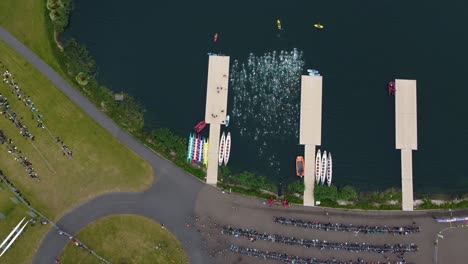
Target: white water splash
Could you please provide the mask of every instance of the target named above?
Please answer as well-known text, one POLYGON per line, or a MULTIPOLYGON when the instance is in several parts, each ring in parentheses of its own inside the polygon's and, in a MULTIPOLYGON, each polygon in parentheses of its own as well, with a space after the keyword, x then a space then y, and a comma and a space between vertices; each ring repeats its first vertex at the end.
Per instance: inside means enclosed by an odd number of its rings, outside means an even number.
MULTIPOLYGON (((240 63, 236 60, 233 64, 230 79, 233 95, 233 107, 232 112, 233 120, 241 135, 259 142, 259 155, 263 155, 268 150, 272 150, 268 146, 276 140, 298 138, 300 99, 300 78, 305 64, 302 52, 295 49, 291 51, 269 52, 261 56, 250 54, 246 63, 240 63)), ((270 166, 280 166, 274 154, 269 151, 268 160, 270 166)))

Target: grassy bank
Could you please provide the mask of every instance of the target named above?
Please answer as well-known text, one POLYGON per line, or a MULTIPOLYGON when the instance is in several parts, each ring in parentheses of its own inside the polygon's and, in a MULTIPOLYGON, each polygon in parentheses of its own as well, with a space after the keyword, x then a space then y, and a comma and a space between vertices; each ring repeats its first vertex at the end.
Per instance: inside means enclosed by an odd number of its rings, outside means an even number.
MULTIPOLYGON (((149 219, 143 217, 130 215, 118 215, 103 218, 85 227, 77 233, 77 238, 82 241, 86 241, 87 245, 89 246, 104 258, 112 263, 188 263, 188 260, 180 244, 174 236, 167 229, 163 229, 160 224, 156 223, 149 219)), ((61 263, 91 264, 96 263, 101 263, 99 260, 82 249, 70 242, 64 250, 60 258, 61 263)))
MULTIPOLYGON (((6 137, 12 140, 17 148, 32 164, 41 181, 36 181, 30 178, 21 164, 9 153, 6 144, 0 146, 0 168, 33 205, 37 209, 53 219, 58 217, 70 208, 92 197, 105 192, 122 190, 133 191, 139 191, 149 187, 152 181, 152 174, 151 167, 142 159, 124 146, 83 112, 80 108, 75 105, 43 76, 4 43, 0 40, 0 60, 14 76, 22 91, 30 97, 43 116, 43 121, 46 129, 37 127, 37 121, 31 118, 31 111, 21 100, 17 100, 15 95, 11 93, 12 89, 5 83, 0 83, 0 92, 9 99, 10 110, 15 113, 28 128, 35 137, 35 141, 27 140, 18 132, 18 128, 4 117, 0 115, 0 128, 4 133, 6 137), (73 152, 73 158, 64 155, 60 144, 56 143, 55 136, 59 136, 73 152)), ((25 239, 18 241, 18 247, 27 248, 33 248, 38 246, 38 240, 31 237, 40 234, 28 231, 24 234, 25 239)), ((15 258, 15 263, 29 263, 34 250, 15 258)), ((18 220, 12 218, 6 218, 7 224, 18 220)), ((13 250, 1 258, 8 258, 8 254, 15 255, 13 250)))

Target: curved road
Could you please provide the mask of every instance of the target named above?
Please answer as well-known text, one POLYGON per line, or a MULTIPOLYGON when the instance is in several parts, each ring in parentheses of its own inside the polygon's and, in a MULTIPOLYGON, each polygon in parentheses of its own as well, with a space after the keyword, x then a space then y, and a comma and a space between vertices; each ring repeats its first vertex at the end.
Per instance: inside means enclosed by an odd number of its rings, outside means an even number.
MULTIPOLYGON (((60 90, 79 106, 92 118, 125 145, 146 160, 153 167, 154 179, 152 186, 147 190, 141 193, 113 193, 100 196, 72 210, 61 218, 57 223, 66 232, 73 234, 89 223, 107 215, 116 214, 136 214, 144 216, 164 224, 181 242, 189 258, 191 263, 210 263, 209 257, 200 250, 202 241, 199 233, 192 229, 183 228, 187 220, 194 215, 194 208, 197 195, 204 184, 152 151, 125 132, 106 115, 102 112, 84 96, 72 87, 57 73, 53 69, 2 27, 0 27, 0 38, 4 41, 46 77, 60 90)), ((42 264, 54 262, 54 258, 58 256, 68 241, 66 237, 57 235, 56 230, 50 230, 42 242, 32 263, 42 264)))

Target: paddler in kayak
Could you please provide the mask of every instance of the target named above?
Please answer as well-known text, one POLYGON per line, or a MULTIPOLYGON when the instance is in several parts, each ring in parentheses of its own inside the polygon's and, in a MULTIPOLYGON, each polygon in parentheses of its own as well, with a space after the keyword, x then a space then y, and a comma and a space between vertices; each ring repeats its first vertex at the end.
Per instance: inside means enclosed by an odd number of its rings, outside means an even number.
POLYGON ((281 22, 278 18, 277 22, 277 26, 278 30, 282 30, 281 22))
POLYGON ((314 27, 318 29, 322 29, 325 27, 319 23, 317 23, 313 25, 315 26, 314 27))
POLYGON ((213 39, 214 42, 217 42, 218 38, 218 33, 215 33, 213 39))

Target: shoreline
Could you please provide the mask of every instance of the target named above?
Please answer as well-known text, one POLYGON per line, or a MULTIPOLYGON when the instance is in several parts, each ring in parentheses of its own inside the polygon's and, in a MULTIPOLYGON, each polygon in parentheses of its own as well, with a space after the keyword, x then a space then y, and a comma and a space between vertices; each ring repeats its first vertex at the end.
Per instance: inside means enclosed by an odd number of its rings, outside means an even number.
MULTIPOLYGON (((154 151, 168 159, 177 166, 181 168, 195 177, 203 181, 203 179, 206 175, 203 169, 191 167, 192 166, 182 166, 181 162, 176 162, 180 157, 183 161, 185 158, 177 155, 172 157, 163 151, 162 150, 166 146, 156 147, 155 146, 156 137, 151 137, 154 131, 146 131, 142 129, 132 129, 128 127, 123 127, 120 121, 108 116, 118 123, 121 128, 132 134, 133 137, 150 148, 154 151), (137 136, 132 132, 136 132, 143 136, 137 136)), ((464 197, 468 194, 455 194, 433 193, 420 195, 416 194, 416 197, 423 197, 423 199, 414 199, 415 205, 421 205, 430 201, 436 206, 438 206, 449 203, 456 204, 466 200, 460 198, 464 197), (439 196, 452 197, 456 197, 458 198, 441 199, 431 199, 431 197, 441 197, 439 196)), ((58 40, 60 33, 54 30, 49 27, 49 31, 53 36, 54 41, 57 48, 58 49, 63 52, 63 45, 58 40)), ((233 184, 238 187, 250 191, 249 195, 262 198, 262 195, 258 195, 252 187, 239 184, 233 184)), ((58 58, 60 62, 60 66, 64 72, 68 72, 62 59, 58 58)), ((360 194, 376 193, 371 191, 356 191, 360 194)), ((84 95, 90 99, 90 94, 83 92, 84 88, 80 89, 74 88, 80 90, 84 95)), ((384 192, 390 189, 402 190, 400 186, 396 188, 392 187, 385 190, 384 192)), ((166 129, 172 133, 174 137, 178 137, 170 129, 166 129)), ((329 206, 331 208, 342 208, 342 206, 329 206)), ((272 190, 265 190, 261 193, 272 192, 272 190)), ((275 184, 269 181, 268 181, 269 186, 275 184)), ((225 184, 221 181, 218 181, 218 184, 225 184)), ((168 152, 174 152, 170 148, 168 152)), ((287 193, 290 195, 296 195, 293 193, 287 193)), ((339 203, 339 199, 333 202, 339 203)), ((182 141, 185 139, 180 137, 179 137, 182 141)), ((383 210, 382 208, 377 210, 383 210)), ((350 186, 354 189, 356 188, 350 186)), ((76 87, 75 83, 74 87, 76 87)))

